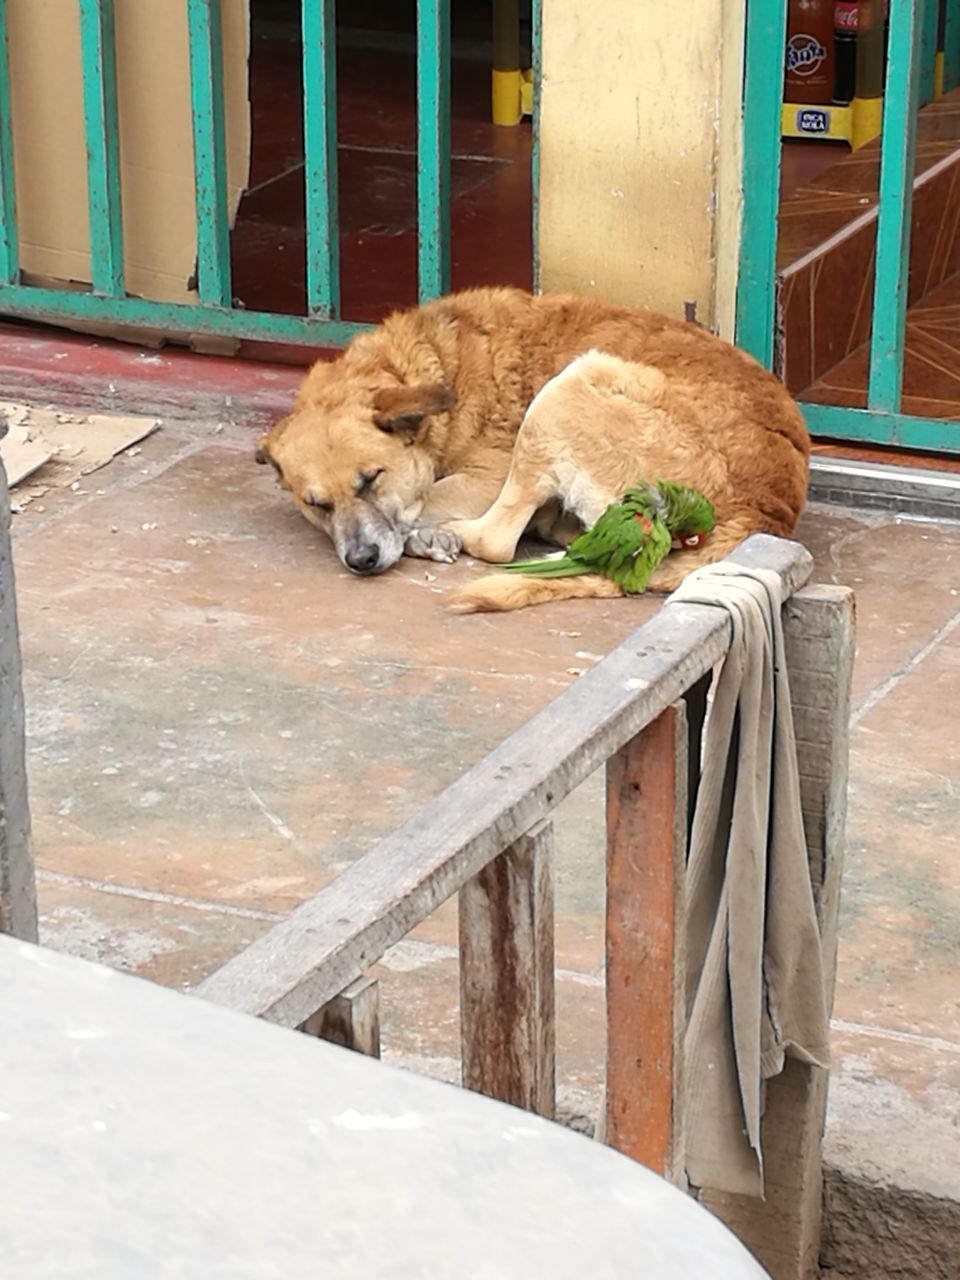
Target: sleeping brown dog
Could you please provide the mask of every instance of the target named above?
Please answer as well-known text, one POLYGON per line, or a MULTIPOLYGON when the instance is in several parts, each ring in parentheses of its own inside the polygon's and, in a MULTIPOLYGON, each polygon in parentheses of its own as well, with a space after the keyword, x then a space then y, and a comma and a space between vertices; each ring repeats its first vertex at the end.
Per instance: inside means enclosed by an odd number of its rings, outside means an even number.
MULTIPOLYGON (((302 385, 292 411, 261 440, 257 460, 271 463, 307 519, 330 535, 342 563, 359 575, 380 574, 406 555, 451 562, 462 551, 495 564, 509 561, 525 529, 563 547, 638 478, 679 480, 701 489, 716 507, 717 528, 699 548, 671 553, 652 579, 652 590, 671 591, 691 569, 723 557, 752 532, 792 535, 807 496, 809 439, 801 413, 782 384, 745 354, 693 324, 580 296, 541 296, 507 288, 469 290, 390 317, 380 326, 357 337, 335 361, 315 363, 302 385)), ((594 575, 548 580, 501 574, 482 578, 457 592, 450 604, 458 610, 511 609, 559 598, 620 595, 613 583, 594 575)))

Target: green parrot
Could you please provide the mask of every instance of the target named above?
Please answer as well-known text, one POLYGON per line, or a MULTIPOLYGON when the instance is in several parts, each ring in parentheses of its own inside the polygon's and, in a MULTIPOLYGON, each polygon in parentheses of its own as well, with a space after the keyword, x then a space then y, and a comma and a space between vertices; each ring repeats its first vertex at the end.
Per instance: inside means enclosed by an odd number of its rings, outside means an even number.
POLYGON ((577 537, 562 556, 537 560, 515 561, 503 567, 507 570, 546 578, 598 573, 610 579, 628 594, 639 594, 644 591, 654 570, 673 548, 697 546, 714 528, 715 514, 712 505, 698 490, 676 482, 659 480, 653 483, 641 481, 627 489, 622 499, 608 507, 592 527, 577 537))

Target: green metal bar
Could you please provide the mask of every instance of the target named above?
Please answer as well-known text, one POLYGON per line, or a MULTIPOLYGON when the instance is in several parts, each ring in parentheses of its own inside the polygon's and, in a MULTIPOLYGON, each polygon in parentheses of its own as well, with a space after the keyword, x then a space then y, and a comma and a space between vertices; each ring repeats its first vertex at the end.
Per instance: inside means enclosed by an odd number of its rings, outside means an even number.
POLYGON ((83 78, 84 116, 86 138, 91 278, 95 292, 114 297, 122 296, 125 291, 119 142, 113 0, 80 0, 79 9, 83 78))
POLYGON ((911 213, 919 83, 919 36, 916 0, 891 0, 887 80, 884 104, 876 252, 876 269, 869 368, 868 408, 896 414, 900 407, 908 284, 911 213))
POLYGON ((943 47, 944 53, 944 91, 948 92, 960 84, 960 0, 946 0, 943 47))
POLYGON ((773 367, 775 318, 781 111, 787 4, 762 0, 749 0, 747 11, 743 129, 743 180, 744 194, 736 316, 736 342, 769 369, 773 367))
POLYGON ((306 274, 308 311, 312 316, 337 317, 340 309, 340 284, 337 150, 336 15, 335 0, 302 0, 302 19, 306 223, 306 274))
POLYGON ((812 436, 875 444, 897 446, 904 449, 960 455, 960 422, 943 419, 928 419, 897 413, 859 409, 824 404, 802 403, 800 406, 812 436))
POLYGON ((198 293, 202 303, 221 307, 230 305, 231 292, 222 55, 221 0, 187 0, 193 116, 198 262, 198 293))
POLYGON ((423 302, 448 292, 450 287, 450 0, 418 0, 417 19, 418 239, 418 297, 423 302))
POLYGON ((920 72, 919 105, 925 105, 933 100, 935 89, 935 66, 938 37, 939 13, 939 0, 918 0, 921 18, 920 37, 921 48, 920 59, 920 72))
POLYGON ((214 307, 204 304, 166 303, 132 297, 109 298, 90 292, 78 292, 17 285, 0 285, 0 313, 33 319, 104 321, 161 330, 177 334, 214 334, 238 338, 316 346, 342 346, 371 326, 342 321, 214 307))
POLYGON ((531 178, 532 186, 532 241, 533 289, 535 293, 540 293, 540 251, 539 247, 540 191, 540 151, 542 88, 542 0, 532 0, 531 15, 531 39, 533 91, 531 178))
POLYGON ((0 283, 16 282, 19 278, 19 255, 16 210, 15 181, 10 94, 9 62, 7 28, 7 0, 0 0, 0 283))

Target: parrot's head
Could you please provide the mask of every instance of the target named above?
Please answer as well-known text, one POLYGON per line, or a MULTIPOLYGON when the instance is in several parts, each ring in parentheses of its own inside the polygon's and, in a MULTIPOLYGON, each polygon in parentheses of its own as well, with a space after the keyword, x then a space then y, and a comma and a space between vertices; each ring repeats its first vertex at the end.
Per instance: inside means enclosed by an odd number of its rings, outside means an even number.
POLYGON ((715 524, 715 512, 711 503, 698 491, 690 490, 693 496, 692 501, 688 509, 684 514, 682 523, 679 530, 681 537, 685 535, 698 535, 702 539, 712 532, 715 524))
POLYGON ((671 533, 673 549, 697 547, 713 530, 715 522, 715 513, 712 505, 702 492, 689 486, 670 481, 657 481, 657 487, 664 505, 664 518, 671 533))

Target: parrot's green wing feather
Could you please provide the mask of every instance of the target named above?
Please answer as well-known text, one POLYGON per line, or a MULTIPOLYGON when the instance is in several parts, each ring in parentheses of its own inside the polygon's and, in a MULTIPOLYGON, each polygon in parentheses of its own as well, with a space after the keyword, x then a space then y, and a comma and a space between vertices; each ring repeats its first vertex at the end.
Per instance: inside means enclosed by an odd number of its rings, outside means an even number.
POLYGON ((590 566, 584 562, 568 555, 560 557, 552 557, 539 560, 516 561, 499 567, 508 572, 514 572, 543 577, 558 577, 580 575, 591 571, 590 566))
POLYGON ((649 539, 627 568, 624 576, 613 580, 631 594, 640 594, 645 590, 653 572, 670 551, 672 541, 670 532, 662 519, 658 518, 654 520, 649 539))

